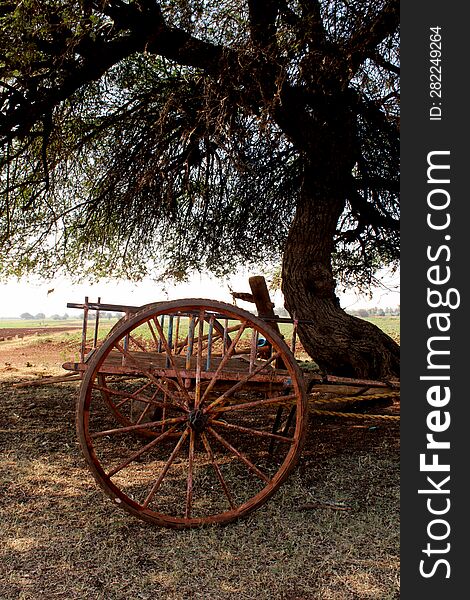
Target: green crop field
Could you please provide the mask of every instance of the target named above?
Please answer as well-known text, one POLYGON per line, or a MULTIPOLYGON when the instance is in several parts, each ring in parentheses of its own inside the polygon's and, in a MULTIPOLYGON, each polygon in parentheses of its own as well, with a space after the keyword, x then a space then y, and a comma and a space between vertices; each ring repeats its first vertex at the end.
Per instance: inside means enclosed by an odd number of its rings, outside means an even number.
POLYGON ((376 317, 368 317, 364 319, 376 325, 398 343, 400 342, 400 316, 386 316, 382 317, 378 316, 376 317))
POLYGON ((72 327, 81 325, 81 318, 73 319, 54 320, 52 319, 20 319, 0 318, 0 329, 21 328, 39 328, 48 327, 52 328, 59 327, 72 327))
MULTIPOLYGON (((77 337, 77 340, 81 335, 82 320, 79 318, 72 318, 61 320, 55 320, 48 318, 42 320, 10 319, 0 318, 0 329, 23 329, 21 328, 48 330, 48 335, 60 336, 64 333, 55 333, 53 329, 60 328, 79 329, 67 336, 68 339, 77 337)), ((386 316, 384 317, 367 317, 366 320, 376 325, 395 340, 399 343, 400 339, 400 316, 386 316)), ((99 339, 104 338, 117 321, 116 318, 109 319, 105 318, 99 321, 99 339)), ((286 340, 290 340, 292 335, 292 325, 281 323, 280 328, 281 333, 286 340)), ((93 320, 89 320, 88 325, 88 336, 93 336, 95 324, 93 320)), ((182 327, 180 331, 180 335, 187 336, 187 323, 182 323, 182 327)), ((150 338, 150 330, 142 332, 144 338, 150 338)))

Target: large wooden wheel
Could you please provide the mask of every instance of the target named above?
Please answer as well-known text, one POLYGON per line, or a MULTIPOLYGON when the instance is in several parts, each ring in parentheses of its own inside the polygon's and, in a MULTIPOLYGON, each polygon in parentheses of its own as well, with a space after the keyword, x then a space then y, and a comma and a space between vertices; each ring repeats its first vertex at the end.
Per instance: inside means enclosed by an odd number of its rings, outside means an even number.
POLYGON ((88 361, 77 408, 77 430, 83 453, 98 484, 116 504, 138 517, 159 525, 179 528, 228 522, 247 514, 265 502, 279 487, 293 469, 300 454, 306 425, 306 398, 301 374, 292 355, 280 336, 261 320, 238 308, 218 302, 192 299, 168 302, 147 306, 118 326, 88 361), (295 407, 291 427, 274 427, 280 405, 295 407))
MULTIPOLYGON (((98 372, 98 382, 103 398, 119 423, 126 426, 135 424, 137 419, 141 416, 142 402, 128 397, 124 398, 118 393, 110 394, 109 389, 109 376, 98 372)), ((180 336, 180 330, 181 316, 172 316, 163 314, 158 317, 161 325, 168 334, 169 330, 176 341, 172 346, 172 353, 177 355, 186 356, 189 344, 193 341, 189 339, 185 326, 184 320, 181 328, 184 335, 180 336), (165 318, 169 319, 165 328, 165 318)), ((213 319, 213 341, 220 340, 224 349, 228 348, 231 342, 230 333, 236 326, 230 327, 227 322, 221 324, 217 319, 213 319)), ((112 388, 121 391, 125 391, 132 396, 132 391, 138 391, 139 378, 119 377, 114 376, 113 383, 118 384, 112 388)), ((151 340, 140 339, 140 343, 144 345, 154 353, 166 353, 165 347, 159 338, 156 344, 151 340)), ((129 319, 129 315, 119 320, 108 333, 107 338, 111 337, 118 328, 124 328, 129 319)), ((148 407, 142 419, 143 423, 150 420, 152 416, 156 417, 161 408, 156 407, 152 410, 148 407)), ((141 306, 139 313, 146 311, 150 308, 155 313, 160 302, 141 306)), ((154 431, 146 429, 139 429, 136 434, 146 437, 154 437, 154 431)), ((129 334, 125 334, 124 345, 129 344, 129 334)), ((193 325, 197 326, 197 316, 193 325)), ((210 320, 209 314, 205 319, 210 320)), ((135 340, 131 345, 135 345, 135 340)))

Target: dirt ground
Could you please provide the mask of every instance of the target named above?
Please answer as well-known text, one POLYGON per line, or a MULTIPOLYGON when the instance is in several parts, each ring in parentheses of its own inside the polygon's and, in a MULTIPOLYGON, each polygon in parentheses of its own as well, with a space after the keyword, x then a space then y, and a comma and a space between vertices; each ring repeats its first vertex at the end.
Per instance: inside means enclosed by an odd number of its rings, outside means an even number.
MULTIPOLYGON (((245 519, 227 526, 185 531, 157 529, 116 508, 96 487, 77 446, 74 423, 74 406, 79 383, 67 383, 38 387, 13 387, 16 382, 63 373, 60 365, 78 352, 76 342, 38 337, 0 341, 0 566, 0 598, 28 600, 137 599, 355 600, 370 599, 382 600, 399 598, 399 421, 311 416, 308 437, 298 468, 270 501, 245 519)), ((398 404, 381 412, 398 411, 398 404)))
POLYGON ((22 380, 33 379, 50 375, 60 375, 65 374, 61 364, 79 354, 79 348, 75 339, 68 340, 68 334, 78 331, 76 327, 70 328, 57 327, 52 332, 50 328, 43 328, 31 329, 27 328, 9 329, 0 329, 0 339, 5 338, 0 343, 0 380, 22 380))
POLYGON ((54 327, 52 331, 50 327, 43 327, 27 328, 23 327, 13 328, 0 328, 0 338, 4 338, 3 342, 6 340, 18 338, 28 337, 33 335, 35 336, 52 333, 54 334, 79 330, 80 328, 76 326, 72 326, 68 327, 54 327))

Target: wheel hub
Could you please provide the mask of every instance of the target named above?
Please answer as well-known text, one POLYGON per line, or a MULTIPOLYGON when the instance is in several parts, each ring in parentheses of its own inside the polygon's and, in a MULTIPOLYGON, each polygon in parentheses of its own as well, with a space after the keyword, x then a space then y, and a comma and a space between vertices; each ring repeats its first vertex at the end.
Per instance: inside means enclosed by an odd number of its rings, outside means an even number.
POLYGON ((200 433, 204 430, 208 420, 208 415, 204 414, 203 410, 197 409, 193 409, 189 414, 189 422, 190 426, 196 433, 200 433))

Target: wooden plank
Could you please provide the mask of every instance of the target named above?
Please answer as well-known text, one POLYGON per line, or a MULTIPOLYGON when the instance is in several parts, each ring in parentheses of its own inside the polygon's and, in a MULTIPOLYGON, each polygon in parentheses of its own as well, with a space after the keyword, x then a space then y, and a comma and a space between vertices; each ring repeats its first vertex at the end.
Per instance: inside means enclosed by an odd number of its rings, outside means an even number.
POLYGON ((231 294, 234 299, 238 299, 247 302, 253 303, 256 301, 255 300, 252 294, 243 292, 231 292, 231 294))
MULTIPOLYGON (((266 325, 273 329, 282 339, 283 337, 280 331, 278 323, 274 320, 270 320, 271 319, 276 319, 277 317, 274 312, 274 305, 271 300, 265 279, 263 276, 254 276, 249 278, 249 283, 257 310, 259 318, 270 319, 267 321, 265 320, 266 325)), ((281 357, 276 360, 276 368, 286 368, 281 357)))
MULTIPOLYGON (((149 370, 157 377, 176 378, 177 374, 173 367, 165 367, 166 354, 162 353, 133 352, 131 353, 138 366, 133 366, 132 364, 122 365, 122 354, 114 350, 107 355, 106 360, 100 368, 100 373, 113 374, 136 374, 149 370)), ((238 357, 234 357, 229 359, 223 373, 222 381, 238 381, 244 378, 249 372, 247 363, 238 357)), ((262 372, 249 378, 254 382, 261 382, 284 383, 290 378, 289 374, 282 368, 275 368, 271 365, 266 365, 266 372, 262 372)), ((186 357, 175 355, 175 365, 183 378, 191 379, 195 377, 196 357, 190 357, 189 370, 185 364, 186 357)), ((214 371, 201 372, 201 379, 210 380, 214 375, 217 367, 223 359, 219 356, 212 359, 212 367, 214 371)), ((87 367, 86 363, 77 363, 67 362, 62 365, 65 370, 78 371, 85 371, 87 367)))
POLYGON ((39 379, 28 381, 21 382, 12 384, 12 387, 18 388, 39 386, 52 384, 57 383, 79 381, 81 380, 81 374, 77 374, 73 372, 62 376, 46 377, 39 379))
POLYGON ((137 312, 141 307, 137 306, 133 306, 113 304, 93 302, 88 302, 88 304, 80 303, 74 303, 70 302, 66 304, 68 308, 83 309, 86 307, 90 310, 115 311, 113 312, 124 312, 128 311, 133 312, 137 312))
MULTIPOLYGON (((271 300, 265 279, 263 276, 254 276, 249 278, 249 283, 257 310, 259 318, 276 318, 274 311, 274 305, 271 300)), ((270 321, 269 326, 276 330, 277 333, 280 333, 278 324, 274 321, 270 321)))

